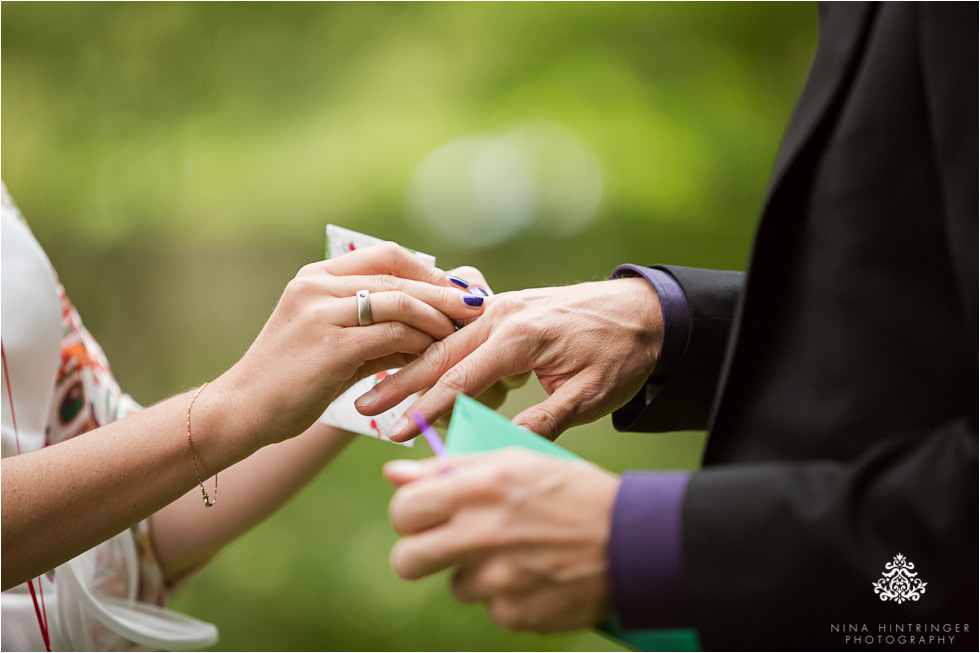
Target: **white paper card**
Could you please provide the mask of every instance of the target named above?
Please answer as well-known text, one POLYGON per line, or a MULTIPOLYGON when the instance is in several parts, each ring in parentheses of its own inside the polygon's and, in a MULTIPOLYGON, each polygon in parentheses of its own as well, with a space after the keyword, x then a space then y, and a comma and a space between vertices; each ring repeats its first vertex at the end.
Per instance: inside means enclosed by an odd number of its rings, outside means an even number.
MULTIPOLYGON (((397 406, 375 417, 364 416, 354 408, 354 401, 372 388, 390 373, 394 373, 398 369, 392 369, 361 380, 356 383, 332 402, 319 420, 323 423, 350 431, 389 441, 388 433, 394 423, 419 396, 411 395, 397 406)), ((384 243, 381 239, 334 225, 326 225, 326 258, 333 258, 358 249, 384 243)), ((414 254, 430 265, 435 266, 435 257, 409 249, 414 254)), ((414 440, 404 443, 397 443, 405 446, 413 446, 414 440)))

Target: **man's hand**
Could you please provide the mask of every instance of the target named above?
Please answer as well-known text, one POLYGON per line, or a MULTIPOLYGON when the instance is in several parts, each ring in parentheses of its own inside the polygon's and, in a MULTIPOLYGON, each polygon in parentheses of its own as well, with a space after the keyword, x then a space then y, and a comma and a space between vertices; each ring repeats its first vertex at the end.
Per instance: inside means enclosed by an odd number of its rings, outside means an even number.
MULTIPOLYGON (((638 392, 655 367, 662 340, 663 326, 659 300, 656 293, 644 279, 628 278, 569 286, 508 292, 489 298, 484 314, 462 329, 429 347, 419 358, 386 379, 355 402, 360 413, 377 414, 399 403, 412 393, 428 389, 406 414, 419 413, 431 422, 449 411, 458 392, 475 397, 503 377, 534 371, 550 398, 522 412, 512 421, 552 440, 571 426, 588 423, 622 406, 638 392)), ((418 433, 413 421, 404 418, 395 424, 389 434, 393 440, 404 441, 418 433)))
POLYGON ((565 460, 513 448, 480 456, 416 461, 401 460, 388 463, 383 471, 388 479, 400 487, 390 503, 390 516, 397 531, 404 536, 395 545, 390 556, 393 567, 404 579, 415 580, 454 566, 452 593, 462 603, 485 602, 491 619, 504 628, 545 633, 590 627, 604 620, 611 612, 607 572, 607 549, 612 509, 619 483, 619 478, 588 463, 565 460))
MULTIPOLYGON (((463 289, 468 293, 485 297, 492 297, 494 293, 481 271, 473 266, 462 266, 446 271, 447 279, 446 285, 463 289)), ((474 398, 481 403, 495 410, 502 406, 510 392, 525 385, 531 373, 526 372, 521 374, 502 378, 474 398)), ((452 409, 431 424, 448 429, 452 409)), ((455 321, 461 327, 472 322, 476 317, 455 321)))

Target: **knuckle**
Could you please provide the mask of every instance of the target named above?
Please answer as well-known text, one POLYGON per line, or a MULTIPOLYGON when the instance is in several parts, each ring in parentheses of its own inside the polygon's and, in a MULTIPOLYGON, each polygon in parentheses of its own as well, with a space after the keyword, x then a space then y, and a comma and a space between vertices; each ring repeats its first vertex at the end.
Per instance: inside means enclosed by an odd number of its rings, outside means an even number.
POLYGON ((522 316, 518 316, 509 321, 507 328, 507 332, 510 337, 521 340, 529 339, 537 335, 539 328, 533 321, 522 316))
POLYGON ((488 612, 491 620, 501 627, 514 632, 518 632, 527 629, 526 621, 522 612, 516 604, 510 600, 501 598, 491 600, 488 606, 488 612))
POLYGON ((398 372, 385 375, 381 381, 377 386, 383 395, 388 392, 398 393, 399 389, 404 383, 404 377, 398 372))
POLYGON ((399 339, 402 330, 404 326, 400 323, 396 322, 384 322, 382 327, 385 331, 384 336, 386 340, 393 341, 399 339))
POLYGON ((378 245, 378 246, 382 253, 391 257, 399 257, 404 256, 407 252, 400 245, 393 241, 387 241, 378 245))
POLYGON ((287 284, 283 294, 284 297, 293 297, 300 298, 307 297, 315 293, 318 285, 312 277, 308 276, 297 276, 290 280, 287 284))
POLYGON ((512 592, 519 585, 520 575, 512 565, 500 562, 490 562, 486 567, 480 578, 480 582, 490 593, 495 594, 512 592))
POLYGON ((506 300, 501 301, 502 295, 497 295, 492 302, 485 302, 486 306, 481 318, 497 323, 503 321, 512 311, 506 300))
POLYGON ((500 491, 506 489, 509 485, 511 481, 511 470, 505 465, 492 465, 487 471, 488 481, 492 489, 500 491))
POLYGON ((308 277, 313 276, 322 272, 322 263, 310 263, 301 267, 295 277, 308 277))
POLYGON ((457 366, 452 367, 443 374, 439 382, 443 389, 454 394, 466 393, 466 378, 464 372, 457 366))
POLYGON ((403 315, 409 312, 414 307, 413 302, 411 297, 403 292, 395 292, 392 296, 393 307, 397 315, 403 315))
POLYGON ((537 423, 537 432, 542 435, 548 436, 552 438, 560 433, 562 421, 553 408, 546 405, 541 405, 538 408, 534 417, 537 423))
POLYGON ((440 372, 452 366, 454 362, 452 352, 444 340, 435 343, 426 351, 425 356, 429 364, 436 370, 440 372))
POLYGON ((527 302, 518 292, 504 292, 496 295, 487 310, 496 315, 503 315, 521 311, 526 306, 527 302))
POLYGON ((388 291, 400 291, 405 287, 402 279, 392 274, 382 274, 377 277, 378 285, 388 291))
POLYGON ((401 322, 384 322, 383 325, 386 330, 384 336, 387 341, 393 344, 405 342, 414 335, 414 330, 407 325, 401 322))
MULTIPOLYGON (((487 464, 471 472, 471 481, 474 493, 482 498, 498 498, 504 495, 511 480, 509 471, 506 465, 494 464, 487 464)), ((490 528, 488 533, 492 538, 495 534, 496 528, 490 528)))

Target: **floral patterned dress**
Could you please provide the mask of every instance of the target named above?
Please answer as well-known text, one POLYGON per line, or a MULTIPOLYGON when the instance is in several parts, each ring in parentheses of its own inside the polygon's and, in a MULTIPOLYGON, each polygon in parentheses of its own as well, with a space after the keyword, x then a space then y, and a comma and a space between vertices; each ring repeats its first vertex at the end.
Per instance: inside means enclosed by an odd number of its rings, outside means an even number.
MULTIPOLYGON (((52 267, 3 185, 2 190, 2 337, 4 373, 2 403, 2 454, 4 458, 54 445, 140 410, 140 405, 119 389, 100 346, 85 328, 52 267)), ((40 577, 34 584, 48 627, 52 650, 111 650, 199 648, 216 640, 214 627, 163 609, 165 585, 149 539, 148 522, 144 521, 40 577)), ((2 650, 43 650, 44 644, 33 600, 26 583, 0 594, 2 650)))

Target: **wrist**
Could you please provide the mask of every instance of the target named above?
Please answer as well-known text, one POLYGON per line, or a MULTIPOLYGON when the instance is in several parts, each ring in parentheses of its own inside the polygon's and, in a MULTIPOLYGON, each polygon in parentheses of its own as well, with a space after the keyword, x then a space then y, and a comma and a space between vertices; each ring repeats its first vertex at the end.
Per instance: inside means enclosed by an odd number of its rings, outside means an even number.
POLYGON ((618 284, 617 295, 625 299, 622 315, 625 324, 630 327, 634 341, 636 355, 642 357, 644 367, 648 373, 652 373, 659 359, 664 339, 664 321, 659 295, 647 280, 641 277, 623 277, 605 282, 618 284))
POLYGON ((611 279, 626 278, 644 278, 656 294, 660 312, 660 321, 662 325, 662 337, 655 368, 653 374, 662 378, 667 378, 672 374, 679 364, 687 345, 687 341, 690 331, 690 307, 684 290, 670 271, 660 268, 639 266, 631 264, 625 264, 617 267, 611 275, 611 279))
MULTIPOLYGON (((263 420, 266 414, 253 402, 248 399, 248 394, 230 370, 207 385, 195 402, 191 410, 192 436, 209 475, 245 458, 272 441, 263 420)), ((187 396, 188 406, 191 397, 196 390, 192 390, 187 396)))

